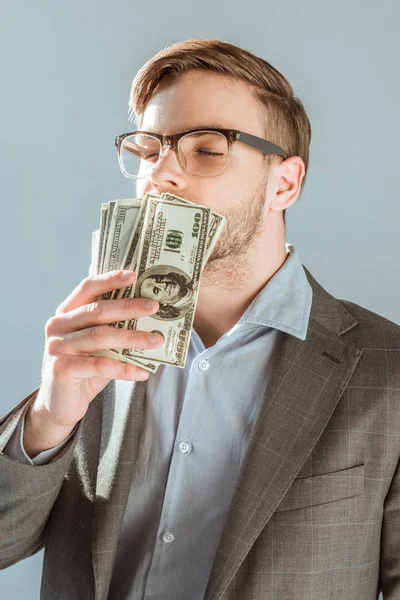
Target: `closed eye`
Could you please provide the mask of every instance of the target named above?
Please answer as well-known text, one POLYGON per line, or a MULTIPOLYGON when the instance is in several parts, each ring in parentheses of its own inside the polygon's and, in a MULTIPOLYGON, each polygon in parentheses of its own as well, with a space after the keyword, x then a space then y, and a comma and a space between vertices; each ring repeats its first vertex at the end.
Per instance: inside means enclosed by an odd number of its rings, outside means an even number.
POLYGON ((196 152, 202 156, 210 156, 214 157, 219 156, 224 156, 224 153, 213 152, 206 150, 197 150, 196 152))

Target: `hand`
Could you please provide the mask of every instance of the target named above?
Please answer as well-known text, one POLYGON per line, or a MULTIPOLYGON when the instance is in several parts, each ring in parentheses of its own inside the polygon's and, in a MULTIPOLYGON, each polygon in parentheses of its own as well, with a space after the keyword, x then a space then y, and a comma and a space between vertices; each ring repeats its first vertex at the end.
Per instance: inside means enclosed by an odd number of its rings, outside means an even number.
POLYGON ((55 315, 46 322, 45 333, 46 337, 40 389, 32 407, 34 412, 44 412, 53 425, 62 427, 75 425, 86 413, 90 403, 111 379, 142 381, 148 378, 149 372, 134 365, 104 357, 94 357, 89 354, 102 349, 115 349, 132 348, 153 349, 162 345, 164 339, 156 334, 157 341, 152 341, 150 333, 143 331, 133 331, 111 327, 107 324, 115 322, 155 314, 159 308, 158 301, 138 298, 102 300, 97 299, 104 293, 131 285, 135 279, 135 273, 130 271, 114 271, 99 275, 95 275, 84 279, 58 308, 55 315))

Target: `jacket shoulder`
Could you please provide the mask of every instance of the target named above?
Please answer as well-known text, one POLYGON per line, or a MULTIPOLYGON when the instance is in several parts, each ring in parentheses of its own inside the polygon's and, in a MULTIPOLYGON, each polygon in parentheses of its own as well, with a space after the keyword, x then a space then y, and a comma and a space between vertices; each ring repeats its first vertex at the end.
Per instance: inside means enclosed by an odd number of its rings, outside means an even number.
POLYGON ((361 347, 379 350, 400 350, 400 325, 366 308, 348 300, 338 299, 344 308, 358 321, 358 325, 353 328, 344 334, 349 339, 361 347))

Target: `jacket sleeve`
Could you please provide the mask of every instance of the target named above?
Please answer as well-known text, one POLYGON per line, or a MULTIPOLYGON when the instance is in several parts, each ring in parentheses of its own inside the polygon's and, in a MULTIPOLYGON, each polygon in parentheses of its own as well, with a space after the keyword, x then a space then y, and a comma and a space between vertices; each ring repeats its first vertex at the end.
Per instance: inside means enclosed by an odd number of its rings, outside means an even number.
POLYGON ((68 437, 58 445, 50 449, 41 452, 31 458, 26 452, 23 444, 24 428, 26 415, 20 418, 15 429, 3 450, 3 454, 24 464, 35 465, 41 465, 48 464, 57 458, 61 449, 65 447, 77 429, 77 424, 68 437))
POLYGON ((0 418, 0 480, 1 484, 0 503, 0 569, 4 569, 37 552, 44 546, 45 528, 48 518, 62 486, 64 478, 73 459, 74 451, 83 427, 84 417, 78 424, 75 432, 53 460, 49 464, 38 465, 24 464, 7 455, 3 452, 19 423, 24 417, 35 398, 38 388, 7 413, 0 418))
POLYGON ((381 549, 379 589, 382 593, 384 600, 400 600, 400 459, 398 464, 389 489, 384 502, 384 510, 381 540, 381 549))

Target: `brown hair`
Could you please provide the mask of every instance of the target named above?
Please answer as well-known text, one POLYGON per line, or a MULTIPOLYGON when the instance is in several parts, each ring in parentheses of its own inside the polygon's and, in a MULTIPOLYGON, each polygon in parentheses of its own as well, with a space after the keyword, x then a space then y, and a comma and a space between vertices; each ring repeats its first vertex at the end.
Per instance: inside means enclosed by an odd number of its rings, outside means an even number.
MULTIPOLYGON (((253 93, 265 112, 265 134, 268 140, 283 148, 289 156, 300 156, 305 164, 305 174, 301 184, 300 195, 303 190, 308 169, 311 134, 311 126, 302 102, 294 94, 293 88, 285 77, 267 61, 239 47, 221 40, 205 39, 192 39, 178 42, 163 49, 145 63, 137 73, 132 84, 129 101, 129 117, 137 119, 143 114, 148 103, 158 84, 166 77, 178 77, 188 71, 207 71, 242 80, 250 84, 253 93)), ((280 156, 264 156, 269 167, 275 159, 282 160, 280 156)), ((284 225, 286 209, 283 213, 284 225)))

